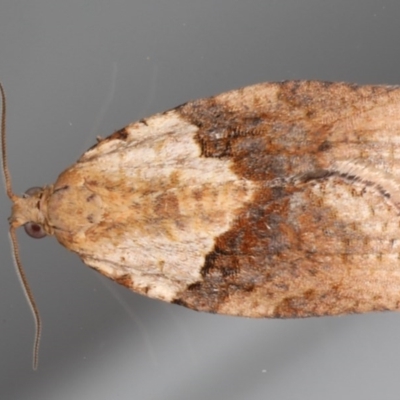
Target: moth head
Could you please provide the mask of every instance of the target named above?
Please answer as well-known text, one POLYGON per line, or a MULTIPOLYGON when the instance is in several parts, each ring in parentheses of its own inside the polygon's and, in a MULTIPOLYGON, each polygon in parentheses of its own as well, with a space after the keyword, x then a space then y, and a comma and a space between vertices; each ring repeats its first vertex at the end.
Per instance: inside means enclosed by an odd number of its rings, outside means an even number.
POLYGON ((27 207, 36 207, 36 210, 29 209, 31 214, 33 214, 30 220, 23 225, 25 231, 30 237, 39 239, 47 236, 43 223, 38 221, 40 216, 40 202, 43 195, 43 189, 40 187, 31 187, 24 193, 23 198, 26 199, 30 199, 26 203, 27 207))
POLYGON ((34 187, 27 190, 21 197, 17 196, 13 196, 12 201, 12 213, 9 219, 10 226, 15 229, 21 226, 23 226, 28 235, 34 238, 41 238, 45 236, 49 233, 45 227, 46 225, 44 214, 41 209, 42 199, 44 192, 44 188, 34 187))

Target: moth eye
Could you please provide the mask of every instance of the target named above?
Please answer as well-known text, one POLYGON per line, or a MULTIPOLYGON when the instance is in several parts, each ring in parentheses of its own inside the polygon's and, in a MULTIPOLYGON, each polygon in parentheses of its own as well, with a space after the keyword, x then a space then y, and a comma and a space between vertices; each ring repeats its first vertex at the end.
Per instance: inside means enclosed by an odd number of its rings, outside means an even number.
POLYGON ((37 223, 31 222, 27 222, 24 226, 25 231, 30 237, 34 238, 38 238, 38 239, 42 238, 46 236, 46 233, 41 225, 37 223))
POLYGON ((33 187, 29 188, 29 189, 25 191, 25 195, 27 195, 24 197, 28 197, 33 195, 42 190, 42 188, 40 187, 33 187))

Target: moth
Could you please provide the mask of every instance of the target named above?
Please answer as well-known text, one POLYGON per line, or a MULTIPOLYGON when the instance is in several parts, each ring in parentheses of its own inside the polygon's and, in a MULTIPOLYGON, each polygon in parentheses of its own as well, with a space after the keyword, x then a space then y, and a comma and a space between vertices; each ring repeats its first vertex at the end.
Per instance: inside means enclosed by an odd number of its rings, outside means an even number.
MULTIPOLYGON (((22 272, 14 230, 22 225, 31 236, 54 235, 61 244, 78 255, 85 264, 118 283, 138 293, 200 311, 250 317, 307 317, 399 309, 400 299, 400 86, 359 86, 354 84, 311 81, 286 81, 259 84, 183 104, 173 109, 136 122, 97 142, 70 167, 61 173, 54 184, 31 190, 21 197, 12 192, 5 151, 5 110, 3 110, 3 164, 7 185, 7 192, 13 203, 10 225, 18 267, 22 272)), ((39 316, 28 286, 24 283, 38 322, 39 316)))

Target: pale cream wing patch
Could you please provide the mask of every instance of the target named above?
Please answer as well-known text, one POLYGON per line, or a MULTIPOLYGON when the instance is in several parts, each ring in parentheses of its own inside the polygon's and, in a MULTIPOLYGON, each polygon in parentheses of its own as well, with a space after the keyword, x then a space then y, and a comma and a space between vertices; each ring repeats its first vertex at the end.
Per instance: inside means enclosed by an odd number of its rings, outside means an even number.
POLYGON ((78 254, 83 261, 103 274, 135 290, 152 297, 172 302, 176 295, 190 284, 199 280, 205 257, 214 247, 216 237, 228 230, 242 207, 252 200, 253 183, 237 176, 232 172, 230 160, 201 157, 201 150, 195 138, 198 128, 186 121, 174 110, 131 125, 101 142, 82 156, 79 161, 61 175, 55 185, 55 192, 49 202, 49 219, 56 228, 55 235, 62 244, 78 254), (76 211, 71 223, 71 218, 65 219, 73 211, 62 209, 79 201, 85 203, 94 204, 90 213, 76 211), (65 182, 76 183, 65 188, 65 182))

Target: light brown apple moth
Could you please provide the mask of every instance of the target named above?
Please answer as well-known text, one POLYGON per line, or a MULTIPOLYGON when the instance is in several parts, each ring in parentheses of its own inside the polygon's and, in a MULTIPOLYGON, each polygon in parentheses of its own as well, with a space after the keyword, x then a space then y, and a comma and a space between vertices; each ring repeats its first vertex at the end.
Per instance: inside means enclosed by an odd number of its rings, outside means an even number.
MULTIPOLYGON (((36 189, 21 197, 13 194, 6 166, 4 128, 3 133, 3 157, 8 193, 13 203, 10 227, 12 238, 16 227, 23 225, 33 236, 54 235, 61 244, 75 253, 90 267, 132 290, 150 297, 182 305, 200 311, 251 317, 302 317, 356 313, 379 310, 398 310, 400 302, 400 215, 400 88, 396 86, 360 86, 351 84, 310 81, 288 81, 254 85, 208 98, 190 102, 132 124, 99 141, 59 176, 55 184, 36 189)), ((26 290, 38 318, 30 291, 26 290)))

